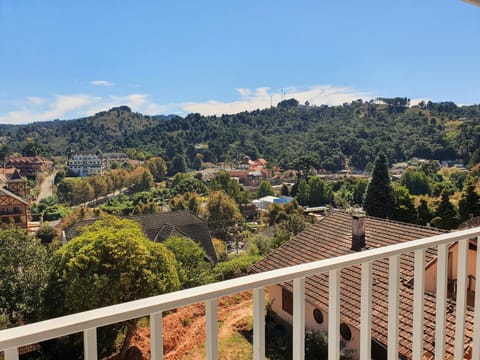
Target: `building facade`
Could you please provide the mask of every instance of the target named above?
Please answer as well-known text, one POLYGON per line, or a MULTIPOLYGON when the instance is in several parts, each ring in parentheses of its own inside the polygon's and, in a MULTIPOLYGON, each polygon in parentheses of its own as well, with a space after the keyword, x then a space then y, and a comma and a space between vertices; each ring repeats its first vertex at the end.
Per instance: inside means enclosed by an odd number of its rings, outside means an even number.
POLYGON ((68 172, 74 175, 79 176, 87 176, 99 174, 103 174, 107 167, 107 160, 100 150, 96 151, 78 151, 71 154, 68 159, 67 166, 68 172))
POLYGON ((26 229, 28 228, 29 211, 28 192, 25 180, 20 175, 17 170, 10 178, 0 184, 0 226, 7 226, 11 224, 26 229))

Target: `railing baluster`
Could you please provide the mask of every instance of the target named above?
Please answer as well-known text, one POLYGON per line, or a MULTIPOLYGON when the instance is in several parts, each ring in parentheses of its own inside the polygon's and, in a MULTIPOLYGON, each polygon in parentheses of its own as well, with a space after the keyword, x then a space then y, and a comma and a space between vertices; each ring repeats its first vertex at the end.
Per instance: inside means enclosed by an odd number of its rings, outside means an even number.
POLYGON ((218 360, 218 330, 217 307, 217 298, 206 300, 206 338, 207 360, 218 360))
POLYGON ((19 360, 18 348, 12 348, 10 349, 5 350, 5 360, 19 360))
POLYGON ((151 348, 151 360, 163 360, 163 316, 162 312, 157 312, 159 313, 154 313, 150 315, 150 328, 151 336, 150 334, 151 348))
POLYGON ((293 349, 293 359, 303 360, 305 353, 305 278, 297 278, 293 280, 293 349))
POLYGON ((96 328, 89 328, 91 329, 86 329, 83 334, 84 338, 84 359, 87 360, 97 360, 97 339, 96 328))
POLYGON ((464 326, 465 322, 465 314, 467 294, 467 280, 468 258, 469 239, 458 240, 458 254, 457 261, 458 265, 457 272, 457 286, 456 309, 455 348, 454 360, 464 360, 464 348, 465 338, 464 340, 465 330, 464 326))
POLYGON ((415 251, 414 266, 414 296, 413 319, 413 345, 412 347, 413 359, 417 359, 421 360, 423 357, 424 321, 424 298, 425 276, 425 249, 420 249, 415 251))
POLYGON ((398 324, 399 302, 399 265, 400 255, 394 255, 389 258, 389 281, 388 300, 389 298, 388 307, 388 360, 398 360, 398 324))
POLYGON ((372 262, 367 262, 362 264, 361 283, 361 318, 360 341, 360 360, 371 360, 371 317, 372 309, 371 311, 372 295, 372 262))
POLYGON ((477 248, 480 246, 480 237, 477 237, 476 265, 475 291, 475 302, 474 307, 475 311, 474 326, 473 341, 473 345, 472 350, 473 348, 472 360, 480 360, 480 249, 477 248))
POLYGON ((435 359, 444 359, 445 355, 445 334, 446 312, 447 286, 448 255, 448 244, 438 245, 437 271, 436 294, 436 316, 435 339, 435 359))
POLYGON ((340 315, 340 269, 329 270, 329 299, 328 322, 328 360, 338 360, 340 357, 340 341, 339 337, 340 315))
POLYGON ((253 336, 253 340, 254 360, 265 360, 265 292, 263 287, 260 288, 255 288, 253 291, 254 322, 253 336))

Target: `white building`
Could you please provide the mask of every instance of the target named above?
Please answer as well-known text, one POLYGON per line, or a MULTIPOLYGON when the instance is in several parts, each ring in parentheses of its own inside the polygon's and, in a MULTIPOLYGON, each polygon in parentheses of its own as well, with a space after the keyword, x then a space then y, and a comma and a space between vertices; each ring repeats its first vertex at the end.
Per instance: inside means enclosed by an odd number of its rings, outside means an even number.
POLYGON ((69 172, 79 176, 88 176, 96 174, 102 174, 106 169, 107 165, 107 161, 105 156, 99 150, 95 152, 93 151, 77 151, 71 154, 68 159, 67 166, 69 172))

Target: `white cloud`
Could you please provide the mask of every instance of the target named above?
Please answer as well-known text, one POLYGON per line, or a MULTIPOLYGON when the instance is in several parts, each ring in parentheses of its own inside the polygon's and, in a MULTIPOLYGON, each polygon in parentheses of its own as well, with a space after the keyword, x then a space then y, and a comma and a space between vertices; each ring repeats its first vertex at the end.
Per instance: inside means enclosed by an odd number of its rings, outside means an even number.
POLYGON ((43 98, 40 97, 30 96, 26 98, 30 103, 36 105, 40 105, 44 104, 47 100, 43 98))
POLYGON ((301 104, 308 100, 311 105, 337 105, 355 100, 361 98, 365 100, 371 99, 373 95, 366 92, 360 91, 345 87, 338 87, 327 85, 318 85, 305 88, 290 87, 283 89, 285 95, 282 95, 282 91, 270 92, 270 88, 266 87, 258 88, 253 90, 242 88, 237 89, 240 99, 229 102, 214 100, 203 102, 189 102, 182 104, 182 108, 187 112, 196 112, 207 115, 216 115, 237 113, 242 111, 269 108, 271 105, 276 106, 282 99, 296 98, 301 104))
POLYGON ((116 85, 112 82, 104 80, 93 80, 95 81, 91 81, 90 83, 95 86, 103 86, 108 87, 116 85))
POLYGON ((426 103, 432 99, 426 98, 414 98, 416 99, 411 99, 410 102, 410 106, 414 106, 419 104, 422 100, 423 101, 426 103))
POLYGON ((372 94, 344 87, 338 87, 327 85, 318 85, 305 88, 289 87, 281 91, 272 91, 267 86, 254 89, 237 88, 238 98, 232 101, 211 100, 202 102, 167 103, 161 104, 154 102, 149 94, 139 93, 134 93, 123 95, 96 96, 88 94, 64 95, 59 95, 49 98, 30 96, 15 104, 16 108, 9 112, 0 114, 0 123, 18 124, 59 119, 72 119, 92 115, 98 112, 122 105, 126 105, 136 112, 152 115, 173 113, 183 115, 193 112, 197 112, 206 115, 216 114, 214 115, 229 114, 267 108, 275 105, 283 99, 296 98, 301 104, 308 100, 311 105, 336 105, 362 98, 366 100, 373 98, 372 94))
POLYGON ((20 103, 20 110, 14 110, 4 114, 0 113, 0 123, 16 124, 20 124, 58 119, 70 119, 92 115, 98 112, 122 105, 127 105, 134 111, 150 114, 159 114, 168 111, 168 107, 149 101, 149 94, 144 94, 135 93, 122 96, 116 96, 112 95, 102 97, 85 94, 71 95, 58 95, 49 99, 44 99, 30 96, 20 103))
POLYGON ((79 110, 92 103, 99 101, 100 98, 88 95, 57 95, 52 100, 44 99, 40 101, 35 97, 28 97, 23 105, 21 110, 8 112, 6 115, 0 115, 0 123, 5 123, 16 124, 50 120, 62 118, 69 113, 80 113, 79 110))

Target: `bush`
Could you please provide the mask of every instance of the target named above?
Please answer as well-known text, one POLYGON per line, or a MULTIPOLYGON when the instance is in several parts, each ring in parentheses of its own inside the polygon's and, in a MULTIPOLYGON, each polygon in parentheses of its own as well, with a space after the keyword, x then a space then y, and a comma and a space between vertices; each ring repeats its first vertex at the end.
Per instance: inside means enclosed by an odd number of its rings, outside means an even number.
POLYGON ((72 211, 72 210, 68 207, 58 204, 57 204, 47 207, 43 213, 43 220, 46 221, 52 221, 57 220, 66 216, 73 212, 72 211))
POLYGON ((251 266, 260 260, 261 258, 260 256, 245 255, 241 256, 232 258, 227 261, 217 264, 213 271, 216 280, 219 281, 226 280, 242 276, 247 275, 251 266))
POLYGON ((39 230, 36 235, 41 241, 43 244, 47 244, 51 243, 53 239, 57 236, 57 233, 55 229, 47 222, 42 225, 42 226, 39 230))

